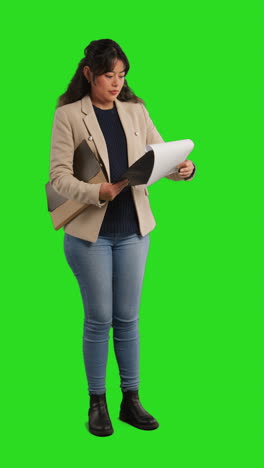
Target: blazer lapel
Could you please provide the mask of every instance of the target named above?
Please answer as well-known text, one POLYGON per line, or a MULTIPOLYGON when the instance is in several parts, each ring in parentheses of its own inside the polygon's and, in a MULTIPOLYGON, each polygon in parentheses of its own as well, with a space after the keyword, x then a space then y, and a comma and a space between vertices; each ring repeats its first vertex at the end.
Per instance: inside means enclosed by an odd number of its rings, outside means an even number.
POLYGON ((82 111, 85 115, 83 118, 84 123, 92 139, 103 162, 107 172, 108 176, 108 180, 110 180, 110 171, 108 153, 106 143, 102 132, 95 113, 92 104, 91 100, 89 95, 87 95, 82 98, 81 103, 82 111))
MULTIPOLYGON (((94 143, 101 158, 104 163, 108 176, 108 180, 110 180, 110 171, 108 153, 106 143, 95 113, 93 107, 92 102, 89 95, 87 95, 82 98, 81 103, 82 111, 85 115, 83 116, 84 123, 90 135, 93 139, 94 143)), ((133 131, 134 126, 131 118, 129 114, 125 108, 123 102, 117 100, 116 98, 115 102, 118 114, 125 133, 127 142, 128 162, 128 166, 131 166, 135 161, 139 155, 135 154, 136 148, 133 131)))
POLYGON ((127 142, 128 162, 128 167, 129 167, 134 163, 136 158, 135 151, 135 144, 133 130, 134 125, 130 116, 126 109, 125 111, 123 102, 122 102, 117 99, 116 98, 115 104, 116 102, 116 106, 119 116, 119 117, 125 133, 127 142))

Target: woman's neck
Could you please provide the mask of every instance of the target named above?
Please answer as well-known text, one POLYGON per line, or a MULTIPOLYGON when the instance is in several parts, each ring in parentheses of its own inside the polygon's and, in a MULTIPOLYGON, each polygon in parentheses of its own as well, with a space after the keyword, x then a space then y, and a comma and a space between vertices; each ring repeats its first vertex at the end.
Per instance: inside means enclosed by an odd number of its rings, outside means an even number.
POLYGON ((91 101, 94 106, 99 108, 103 110, 113 109, 115 105, 114 102, 102 102, 97 100, 92 97, 91 96, 91 101))

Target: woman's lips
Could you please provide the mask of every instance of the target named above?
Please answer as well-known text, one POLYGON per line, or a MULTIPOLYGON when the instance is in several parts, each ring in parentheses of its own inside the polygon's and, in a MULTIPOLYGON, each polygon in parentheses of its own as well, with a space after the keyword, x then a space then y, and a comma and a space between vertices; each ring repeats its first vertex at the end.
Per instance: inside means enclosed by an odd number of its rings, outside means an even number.
POLYGON ((119 91, 110 91, 110 93, 114 94, 118 94, 119 91))

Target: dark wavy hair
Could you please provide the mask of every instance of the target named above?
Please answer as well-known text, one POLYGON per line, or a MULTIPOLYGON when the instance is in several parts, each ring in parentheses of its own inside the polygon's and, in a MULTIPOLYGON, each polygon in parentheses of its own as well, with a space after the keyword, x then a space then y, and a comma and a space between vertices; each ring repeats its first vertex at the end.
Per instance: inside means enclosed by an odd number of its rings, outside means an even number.
MULTIPOLYGON (((59 96, 56 107, 75 102, 91 92, 91 83, 88 82, 83 73, 84 66, 88 66, 93 73, 93 81, 95 81, 95 77, 113 70, 116 60, 121 60, 124 64, 126 76, 130 67, 129 62, 125 54, 119 45, 114 41, 110 39, 93 40, 84 50, 85 56, 81 60, 75 73, 65 93, 59 96)), ((125 79, 122 89, 117 98, 121 101, 139 102, 144 103, 142 99, 135 95, 125 79)))

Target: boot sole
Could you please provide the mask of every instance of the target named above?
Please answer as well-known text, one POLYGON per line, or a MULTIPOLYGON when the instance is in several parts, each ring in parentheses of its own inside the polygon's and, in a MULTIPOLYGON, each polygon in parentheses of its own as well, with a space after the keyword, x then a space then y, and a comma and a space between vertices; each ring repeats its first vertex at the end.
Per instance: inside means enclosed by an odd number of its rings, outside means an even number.
POLYGON ((103 433, 99 431, 94 430, 89 427, 89 432, 93 434, 94 435, 99 436, 103 436, 101 437, 112 435, 114 432, 114 430, 108 431, 103 433))
POLYGON ((158 428, 159 426, 158 422, 157 425, 153 426, 150 426, 142 425, 132 422, 128 420, 124 417, 121 414, 119 417, 119 420, 140 429, 145 430, 153 430, 158 428))

